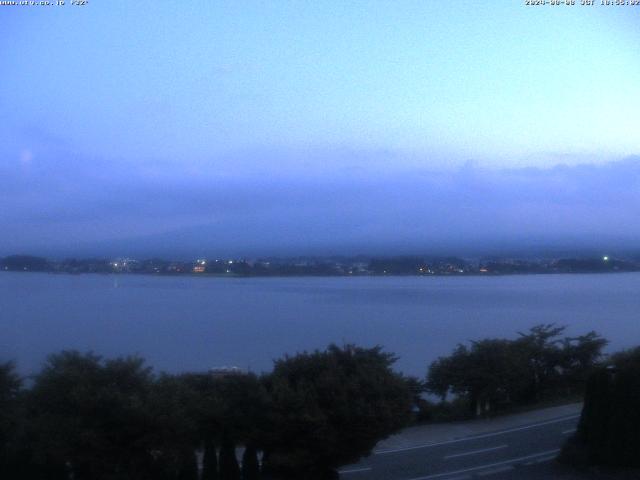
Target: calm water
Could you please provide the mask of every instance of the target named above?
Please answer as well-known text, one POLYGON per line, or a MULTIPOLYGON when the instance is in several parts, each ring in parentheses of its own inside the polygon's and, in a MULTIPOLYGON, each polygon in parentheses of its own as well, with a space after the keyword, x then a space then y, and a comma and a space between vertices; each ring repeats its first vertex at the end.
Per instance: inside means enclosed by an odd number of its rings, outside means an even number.
POLYGON ((640 274, 558 275, 487 277, 446 277, 230 279, 179 277, 26 274, 1 272, 0 277, 0 359, 16 359, 22 373, 35 371, 48 353, 70 348, 94 351, 108 356, 136 353, 143 355, 157 370, 201 370, 220 365, 237 365, 257 371, 270 370, 272 358, 302 350, 324 347, 331 342, 351 342, 367 346, 381 344, 401 357, 396 367, 404 372, 423 376, 430 360, 449 352, 459 342, 491 336, 515 337, 516 332, 544 321, 568 325, 570 335, 596 330, 611 341, 610 350, 640 344, 640 274))

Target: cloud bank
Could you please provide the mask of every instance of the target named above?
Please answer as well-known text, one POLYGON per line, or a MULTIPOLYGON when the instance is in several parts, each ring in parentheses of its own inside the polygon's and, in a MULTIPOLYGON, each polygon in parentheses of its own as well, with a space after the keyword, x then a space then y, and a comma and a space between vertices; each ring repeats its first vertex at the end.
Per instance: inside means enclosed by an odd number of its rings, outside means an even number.
POLYGON ((630 157, 615 162, 541 168, 490 169, 468 164, 458 168, 427 169, 402 160, 398 154, 390 151, 363 152, 325 149, 293 152, 246 152, 205 163, 130 162, 78 157, 62 151, 46 156, 28 148, 0 163, 0 226, 0 254, 23 252, 64 255, 79 254, 112 255, 241 255, 371 253, 382 252, 475 251, 557 244, 585 247, 633 246, 640 236, 640 156, 630 157))

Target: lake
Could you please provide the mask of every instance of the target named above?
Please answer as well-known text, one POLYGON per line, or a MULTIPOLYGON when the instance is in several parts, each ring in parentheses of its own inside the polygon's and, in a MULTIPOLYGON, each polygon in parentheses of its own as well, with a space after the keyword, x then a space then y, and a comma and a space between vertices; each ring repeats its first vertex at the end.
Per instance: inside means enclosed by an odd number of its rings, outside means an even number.
POLYGON ((534 275, 487 277, 227 278, 118 275, 78 275, 1 272, 0 277, 0 360, 15 359, 23 375, 37 370, 47 354, 64 349, 90 350, 105 356, 140 354, 158 371, 205 370, 215 366, 234 365, 258 372, 270 370, 273 359, 288 353, 324 347, 331 342, 371 346, 379 344, 398 355, 397 370, 423 377, 430 361, 449 353, 457 343, 487 337, 512 337, 538 323, 555 323, 568 326, 567 333, 573 335, 595 330, 611 341, 609 351, 640 344, 640 273, 581 275, 534 275))

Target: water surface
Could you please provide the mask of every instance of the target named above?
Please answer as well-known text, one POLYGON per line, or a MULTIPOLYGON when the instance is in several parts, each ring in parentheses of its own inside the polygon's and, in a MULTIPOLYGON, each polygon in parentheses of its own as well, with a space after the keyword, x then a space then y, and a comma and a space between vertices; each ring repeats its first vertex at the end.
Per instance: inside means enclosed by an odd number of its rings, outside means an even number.
POLYGON ((596 330, 611 341, 609 351, 640 344, 640 273, 584 275, 534 275, 491 277, 217 278, 121 275, 66 275, 1 272, 0 277, 0 359, 15 359, 22 374, 36 371, 48 353, 71 348, 91 351, 109 356, 139 353, 160 371, 204 370, 219 365, 235 365, 258 372, 271 369, 272 360, 286 353, 323 347, 332 342, 370 346, 379 344, 400 356, 396 368, 410 374, 423 376, 430 361, 449 352, 459 342, 487 337, 513 337, 539 322, 566 324, 570 335, 596 330))

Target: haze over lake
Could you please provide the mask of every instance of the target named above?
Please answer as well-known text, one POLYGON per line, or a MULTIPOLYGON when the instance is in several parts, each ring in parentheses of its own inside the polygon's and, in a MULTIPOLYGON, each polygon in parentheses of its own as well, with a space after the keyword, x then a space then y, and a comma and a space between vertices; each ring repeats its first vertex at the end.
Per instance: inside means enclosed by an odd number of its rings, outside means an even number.
POLYGON ((231 278, 159 277, 138 275, 66 275, 1 272, 0 277, 0 360, 15 359, 22 374, 36 371, 47 354, 64 349, 90 350, 106 356, 141 354, 157 371, 205 370, 214 366, 235 365, 258 372, 270 370, 274 358, 306 349, 322 348, 331 342, 369 346, 380 344, 401 357, 395 366, 405 373, 423 376, 430 361, 451 351, 458 342, 489 337, 512 337, 536 324, 553 322, 568 326, 567 334, 573 335, 595 330, 611 341, 608 351, 629 347, 640 341, 640 273, 584 275, 539 275, 488 277, 231 278))

